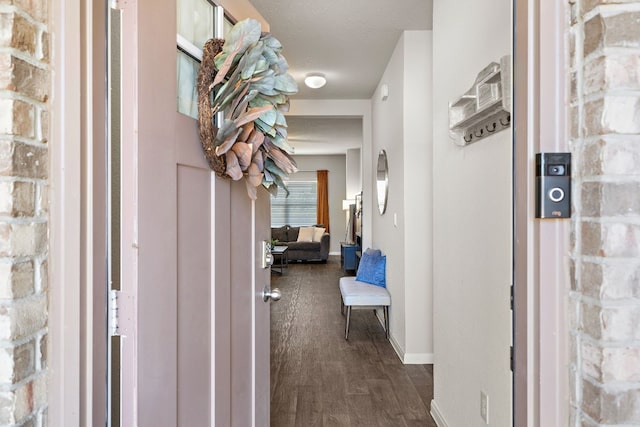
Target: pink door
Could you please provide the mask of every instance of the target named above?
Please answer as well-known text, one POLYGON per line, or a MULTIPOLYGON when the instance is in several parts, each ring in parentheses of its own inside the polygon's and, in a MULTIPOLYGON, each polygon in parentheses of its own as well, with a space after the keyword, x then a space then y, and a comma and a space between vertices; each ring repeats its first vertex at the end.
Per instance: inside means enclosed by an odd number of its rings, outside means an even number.
POLYGON ((269 421, 269 303, 262 300, 262 289, 270 280, 269 270, 261 267, 260 242, 269 238, 270 204, 267 192, 262 190, 256 203, 249 200, 243 182, 232 182, 215 177, 205 162, 200 145, 196 120, 176 113, 176 0, 138 0, 122 2, 122 146, 121 293, 120 316, 123 327, 121 342, 121 425, 126 426, 254 426, 267 426, 269 421))

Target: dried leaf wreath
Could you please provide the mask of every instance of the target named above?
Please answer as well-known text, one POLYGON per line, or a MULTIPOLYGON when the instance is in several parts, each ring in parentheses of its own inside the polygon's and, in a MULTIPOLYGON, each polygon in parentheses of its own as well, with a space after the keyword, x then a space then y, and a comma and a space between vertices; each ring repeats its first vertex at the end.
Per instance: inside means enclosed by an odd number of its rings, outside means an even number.
POLYGON ((297 171, 296 163, 290 154, 294 151, 287 141, 287 126, 284 114, 289 108, 288 96, 297 93, 297 84, 288 72, 288 64, 281 52, 283 45, 269 33, 262 33, 259 21, 247 19, 235 24, 225 39, 210 39, 204 45, 202 61, 197 78, 200 137, 207 161, 218 176, 238 180, 244 177, 248 193, 252 199, 256 199, 256 188, 261 184, 272 194, 277 193, 279 187, 287 191, 286 182, 288 175, 297 171), (219 111, 225 112, 223 123, 216 128, 215 117, 219 111))

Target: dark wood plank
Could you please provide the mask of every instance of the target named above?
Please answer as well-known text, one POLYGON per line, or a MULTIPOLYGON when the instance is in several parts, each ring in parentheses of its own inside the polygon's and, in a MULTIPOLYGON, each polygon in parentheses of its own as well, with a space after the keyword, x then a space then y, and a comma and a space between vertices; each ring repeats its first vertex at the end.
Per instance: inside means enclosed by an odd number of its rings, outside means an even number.
POLYGON ((377 426, 408 427, 419 426, 436 427, 428 412, 433 395, 433 370, 431 365, 403 365, 385 336, 384 329, 372 310, 353 310, 349 340, 344 339, 344 317, 340 311, 339 278, 345 274, 340 268, 339 257, 330 257, 328 264, 291 264, 285 275, 272 275, 272 287, 278 287, 282 292, 282 300, 271 305, 271 427, 308 426, 377 426))
POLYGON ((300 386, 298 389, 298 395, 295 420, 295 427, 305 427, 322 426, 322 417, 323 403, 321 398, 320 388, 316 386, 300 386))

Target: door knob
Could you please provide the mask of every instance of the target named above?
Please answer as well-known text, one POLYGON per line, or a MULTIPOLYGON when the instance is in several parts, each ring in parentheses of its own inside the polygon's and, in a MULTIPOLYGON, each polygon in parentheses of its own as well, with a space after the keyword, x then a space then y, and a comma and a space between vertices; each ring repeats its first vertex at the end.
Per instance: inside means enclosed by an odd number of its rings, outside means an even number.
POLYGON ((263 289, 262 293, 263 301, 266 302, 270 299, 273 301, 277 301, 280 300, 281 296, 281 291, 277 288, 270 288, 270 286, 265 286, 263 289))

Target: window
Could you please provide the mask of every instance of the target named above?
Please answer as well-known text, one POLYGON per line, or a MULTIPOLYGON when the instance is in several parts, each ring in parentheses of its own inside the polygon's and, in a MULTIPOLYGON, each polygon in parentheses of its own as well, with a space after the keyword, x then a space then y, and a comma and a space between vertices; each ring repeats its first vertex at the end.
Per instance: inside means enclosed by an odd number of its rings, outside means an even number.
POLYGON ((177 21, 177 30, 179 35, 186 41, 202 51, 205 42, 209 39, 214 36, 214 5, 207 0, 178 0, 177 21))
MULTIPOLYGON (((196 119, 198 118, 197 96, 196 83, 199 66, 202 59, 202 50, 206 41, 215 36, 215 28, 216 6, 208 0, 177 0, 177 26, 178 30, 177 37, 177 110, 181 113, 196 119)), ((222 23, 223 34, 227 34, 233 25, 229 19, 225 16, 222 23)))
POLYGON ((197 103, 198 99, 196 87, 196 80, 200 62, 190 56, 179 50, 177 56, 177 92, 178 112, 196 119, 198 118, 198 107, 197 103))
POLYGON ((271 227, 279 227, 284 225, 299 226, 308 226, 316 223, 317 213, 317 181, 289 181, 287 185, 290 193, 287 198, 285 191, 279 190, 277 196, 272 196, 271 201, 271 227))

